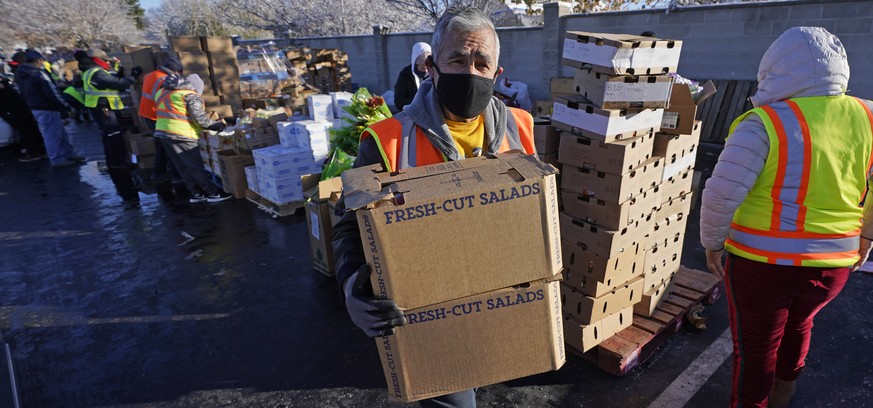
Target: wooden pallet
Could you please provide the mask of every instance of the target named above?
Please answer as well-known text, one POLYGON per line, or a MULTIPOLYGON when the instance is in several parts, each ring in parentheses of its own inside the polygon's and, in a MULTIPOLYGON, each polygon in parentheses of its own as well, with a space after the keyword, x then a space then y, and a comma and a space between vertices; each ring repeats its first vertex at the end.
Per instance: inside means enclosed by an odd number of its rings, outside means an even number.
POLYGON ((634 315, 632 326, 623 330, 582 355, 589 360, 595 361, 602 370, 617 376, 624 376, 653 356, 657 348, 668 338, 682 327, 686 312, 698 303, 710 304, 720 297, 720 280, 713 275, 707 272, 681 267, 675 277, 672 291, 650 317, 634 315))
POLYGON ((757 81, 751 80, 713 80, 718 92, 698 106, 697 119, 704 121, 701 137, 702 142, 723 143, 727 135, 731 123, 743 113, 752 108, 751 102, 747 99, 757 91, 757 81))
POLYGON ((278 204, 271 201, 248 189, 246 189, 245 196, 247 200, 257 205, 259 209, 261 209, 275 217, 282 217, 295 214, 297 210, 301 208, 305 205, 305 201, 300 201, 283 204, 278 204))

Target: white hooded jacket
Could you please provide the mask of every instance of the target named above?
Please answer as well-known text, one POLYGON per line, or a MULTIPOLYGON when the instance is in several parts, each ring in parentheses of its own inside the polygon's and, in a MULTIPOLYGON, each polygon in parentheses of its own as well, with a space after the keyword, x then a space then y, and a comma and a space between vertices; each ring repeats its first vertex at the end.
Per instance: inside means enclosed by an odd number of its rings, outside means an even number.
MULTIPOLYGON (((849 76, 849 67, 845 50, 838 38, 820 27, 795 27, 786 31, 772 43, 762 58, 758 73, 758 90, 751 99, 754 106, 758 107, 790 98, 817 96, 834 96, 846 93, 849 76)), ((701 243, 707 250, 719 250, 723 248, 736 210, 745 199, 762 171, 769 151, 769 140, 766 129, 757 115, 749 115, 736 128, 733 134, 728 138, 711 177, 706 183, 703 193, 700 224, 701 243)), ((873 211, 867 211, 872 201, 868 199, 865 208, 862 236, 873 237, 873 211)))

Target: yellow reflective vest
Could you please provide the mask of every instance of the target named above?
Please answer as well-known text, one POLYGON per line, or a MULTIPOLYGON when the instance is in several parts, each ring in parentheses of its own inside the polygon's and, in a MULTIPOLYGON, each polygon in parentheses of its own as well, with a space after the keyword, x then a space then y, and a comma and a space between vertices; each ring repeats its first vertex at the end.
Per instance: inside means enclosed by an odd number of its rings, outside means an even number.
POLYGON ((867 191, 866 183, 873 161, 873 114, 867 101, 848 96, 796 98, 778 102, 746 112, 734 121, 730 128, 730 134, 742 120, 753 114, 757 115, 766 127, 770 146, 764 168, 746 198, 736 211, 725 246, 728 252, 744 258, 771 264, 817 267, 846 267, 856 262, 863 211, 862 205, 867 191))
POLYGON ((187 107, 184 98, 185 95, 195 93, 195 91, 182 89, 169 91, 165 89, 160 89, 155 96, 156 104, 156 130, 177 135, 197 140, 199 137, 200 130, 198 125, 191 122, 188 117, 187 107))
POLYGON ((84 105, 88 108, 93 108, 97 106, 100 98, 105 98, 109 105, 110 109, 115 110, 120 110, 124 108, 118 91, 110 89, 98 89, 91 84, 91 80, 93 76, 98 70, 110 74, 109 72, 98 66, 89 69, 82 74, 84 95, 85 95, 85 100, 84 105))

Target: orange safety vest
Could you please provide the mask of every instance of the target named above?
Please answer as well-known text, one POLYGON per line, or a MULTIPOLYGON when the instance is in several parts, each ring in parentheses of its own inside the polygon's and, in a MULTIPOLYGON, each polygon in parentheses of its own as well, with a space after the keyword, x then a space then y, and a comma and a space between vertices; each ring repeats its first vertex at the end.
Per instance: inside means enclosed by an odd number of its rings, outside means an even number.
POLYGON ((142 94, 140 101, 139 116, 153 120, 157 120, 156 105, 155 97, 158 90, 160 90, 168 74, 160 69, 156 69, 156 70, 146 75, 143 80, 142 94))
MULTIPOLYGON (((373 137, 376 141, 385 165, 389 171, 396 171, 400 169, 446 162, 448 160, 430 141, 423 130, 419 128, 404 111, 392 117, 373 124, 362 133, 361 138, 373 137)), ((514 150, 521 150, 532 155, 536 154, 533 133, 533 118, 528 112, 514 108, 509 108, 513 120, 508 120, 506 133, 498 153, 514 150)))

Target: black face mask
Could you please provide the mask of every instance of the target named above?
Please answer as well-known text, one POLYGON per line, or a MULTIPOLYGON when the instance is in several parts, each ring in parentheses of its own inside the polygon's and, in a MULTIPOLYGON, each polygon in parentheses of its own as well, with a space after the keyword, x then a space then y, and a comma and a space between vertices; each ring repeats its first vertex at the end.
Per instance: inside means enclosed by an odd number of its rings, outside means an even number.
POLYGON ((478 117, 487 107, 493 95, 493 80, 476 75, 468 74, 452 74, 440 72, 432 57, 428 57, 431 61, 433 68, 439 75, 439 83, 436 90, 439 101, 448 111, 457 116, 466 119, 478 117))

